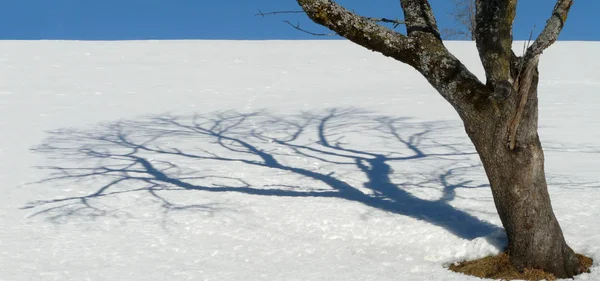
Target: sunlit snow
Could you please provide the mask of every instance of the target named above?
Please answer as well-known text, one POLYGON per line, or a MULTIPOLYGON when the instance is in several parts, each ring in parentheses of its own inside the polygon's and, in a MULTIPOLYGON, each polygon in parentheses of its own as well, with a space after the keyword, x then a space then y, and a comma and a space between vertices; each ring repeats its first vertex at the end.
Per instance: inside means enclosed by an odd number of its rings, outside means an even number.
MULTIPOLYGON (((2 190, 0 214, 0 280, 359 280, 481 280, 446 271, 447 264, 497 253, 507 244, 483 170, 455 112, 414 69, 345 41, 149 41, 107 42, 4 41, 0 46, 0 181, 2 190)), ((594 62, 600 61, 600 42, 558 42, 542 55, 540 71, 540 135, 546 154, 546 170, 555 211, 570 246, 600 262, 600 143, 600 71, 594 62)), ((448 46, 479 78, 483 76, 473 42, 448 42, 448 46)), ((576 280, 600 280, 600 272, 596 265, 590 274, 579 275, 576 280)), ((515 51, 521 50, 523 42, 516 42, 515 51)))

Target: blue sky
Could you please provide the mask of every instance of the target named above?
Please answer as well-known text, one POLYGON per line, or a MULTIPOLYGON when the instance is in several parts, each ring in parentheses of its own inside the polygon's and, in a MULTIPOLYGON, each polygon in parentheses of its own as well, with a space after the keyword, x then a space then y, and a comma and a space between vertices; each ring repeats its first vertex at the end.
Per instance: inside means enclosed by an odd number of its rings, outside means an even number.
MULTIPOLYGON (((54 39, 101 40, 172 39, 233 39, 237 40, 260 39, 318 39, 313 36, 297 31, 282 22, 289 20, 313 32, 327 32, 309 21, 305 15, 283 15, 263 17, 254 16, 260 8, 262 11, 295 10, 299 9, 295 0, 0 0, 0 39, 54 39)), ((585 40, 600 41, 600 21, 596 14, 600 7, 600 0, 576 0, 560 40, 585 40)), ((535 24, 535 33, 541 30, 554 5, 555 0, 520 0, 514 32, 516 39, 527 39, 535 24)), ((398 0, 339 0, 338 2, 363 15, 377 17, 401 18, 402 14, 398 0)), ((453 28, 454 22, 448 14, 453 8, 451 0, 430 0, 441 27, 453 28)))

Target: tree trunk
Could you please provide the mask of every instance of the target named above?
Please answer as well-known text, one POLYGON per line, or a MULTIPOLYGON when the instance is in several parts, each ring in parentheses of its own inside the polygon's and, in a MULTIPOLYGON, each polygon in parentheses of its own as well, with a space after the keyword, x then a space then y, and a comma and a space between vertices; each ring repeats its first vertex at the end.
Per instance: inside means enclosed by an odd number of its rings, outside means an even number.
MULTIPOLYGON (((517 134, 517 147, 512 151, 508 146, 508 125, 514 116, 515 106, 496 107, 478 118, 471 120, 464 120, 469 135, 475 146, 482 161, 490 183, 496 208, 508 237, 508 249, 511 262, 517 269, 536 268, 552 273, 559 278, 571 277, 577 273, 578 260, 574 253, 566 243, 561 229, 553 212, 547 188, 544 170, 544 156, 537 132, 538 124, 538 111, 537 94, 538 74, 536 69, 528 96, 526 107, 517 134)), ((518 104, 519 97, 512 97, 513 102, 507 104, 518 104)))

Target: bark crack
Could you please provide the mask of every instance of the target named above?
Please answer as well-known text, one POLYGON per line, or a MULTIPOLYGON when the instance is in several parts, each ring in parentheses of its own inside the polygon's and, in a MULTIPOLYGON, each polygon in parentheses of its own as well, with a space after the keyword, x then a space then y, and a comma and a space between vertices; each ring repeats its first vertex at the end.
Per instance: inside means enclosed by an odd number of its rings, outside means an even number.
POLYGON ((520 100, 516 111, 514 116, 510 122, 508 132, 509 132, 508 141, 508 146, 510 150, 514 150, 516 146, 517 142, 517 134, 518 128, 520 124, 529 98, 529 94, 531 87, 533 79, 533 75, 535 68, 537 68, 539 60, 539 55, 537 55, 531 59, 527 61, 522 72, 521 77, 518 77, 515 83, 517 89, 514 91, 517 91, 520 97, 520 100))

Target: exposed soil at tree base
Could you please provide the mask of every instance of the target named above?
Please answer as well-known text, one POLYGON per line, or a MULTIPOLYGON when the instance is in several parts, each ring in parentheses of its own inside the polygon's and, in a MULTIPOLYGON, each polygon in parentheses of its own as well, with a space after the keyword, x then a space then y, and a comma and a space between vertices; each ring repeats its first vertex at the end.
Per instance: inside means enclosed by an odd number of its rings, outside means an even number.
MULTIPOLYGON (((558 279, 553 274, 537 269, 526 269, 522 272, 517 271, 510 263, 508 253, 503 253, 495 256, 491 256, 476 260, 460 262, 449 266, 449 270, 456 272, 483 278, 506 280, 548 280, 550 281, 558 279)), ((577 254, 579 261, 579 272, 585 273, 589 273, 589 269, 593 263, 592 259, 583 255, 577 254)))

